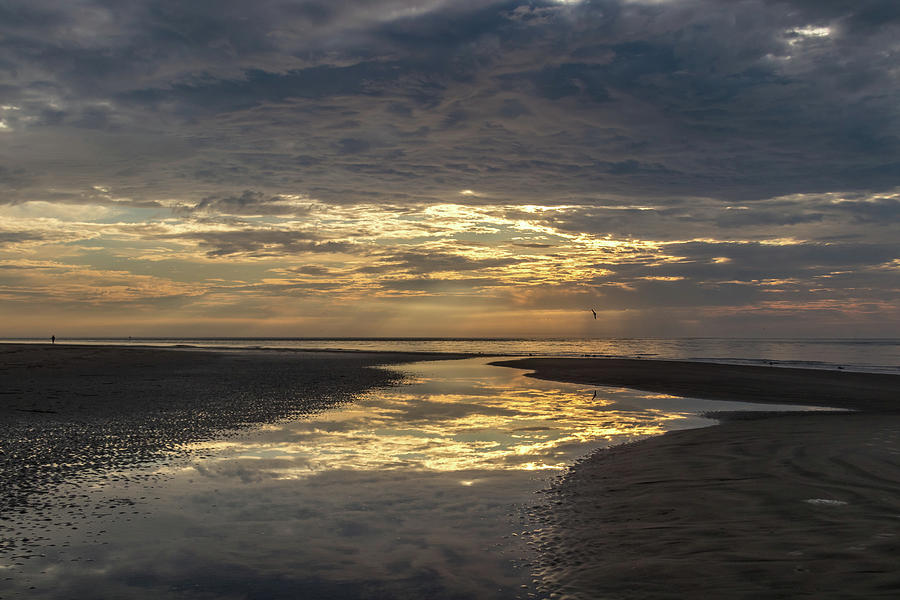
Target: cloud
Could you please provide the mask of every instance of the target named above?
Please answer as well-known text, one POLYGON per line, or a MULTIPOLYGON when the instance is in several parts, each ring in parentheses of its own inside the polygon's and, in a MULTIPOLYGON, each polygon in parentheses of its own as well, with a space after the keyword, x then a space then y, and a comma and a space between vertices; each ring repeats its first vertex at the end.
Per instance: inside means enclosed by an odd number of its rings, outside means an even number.
POLYGON ((310 239, 310 234, 301 231, 270 229, 239 229, 228 231, 203 231, 163 234, 156 236, 160 240, 183 240, 195 242, 211 257, 220 257, 240 254, 247 256, 259 257, 303 253, 330 253, 349 252, 354 249, 351 243, 310 239))
POLYGON ((310 187, 333 189, 338 177, 358 195, 375 180, 379 188, 400 191, 392 173, 412 173, 434 190, 465 154, 468 172, 491 177, 511 193, 550 191, 548 175, 566 170, 565 193, 584 192, 599 184, 624 195, 671 193, 745 199, 836 189, 884 189, 895 186, 898 158, 895 106, 896 83, 885 57, 895 23, 885 3, 866 3, 855 8, 755 1, 732 6, 710 0, 662 4, 600 2, 572 5, 501 2, 435 3, 413 12, 387 2, 365 8, 311 4, 300 10, 264 1, 252 15, 231 4, 211 12, 206 4, 179 7, 140 3, 116 15, 115 26, 103 5, 91 5, 87 15, 60 7, 16 11, 15 45, 5 47, 5 61, 18 69, 6 97, 21 109, 15 128, 115 127, 125 138, 136 134, 149 113, 171 133, 175 125, 197 143, 224 128, 247 132, 232 138, 221 137, 224 148, 202 147, 209 176, 224 182, 231 168, 252 165, 256 151, 246 128, 252 124, 281 151, 269 155, 273 187, 283 194, 297 153, 283 145, 304 146, 303 154, 329 165, 329 174, 303 173, 310 187), (356 155, 397 153, 406 134, 417 131, 415 155, 365 171, 369 185, 340 171, 355 169, 345 161, 356 155), (529 166, 529 186, 516 185, 517 164, 529 166), (813 25, 829 33, 815 38, 792 33, 813 25), (337 35, 322 50, 316 26, 337 35), (319 134, 343 122, 343 136, 319 134), (323 120, 313 125, 305 116, 312 114, 323 120), (522 20, 531 11, 542 18, 522 20))
POLYGON ((311 264, 285 269, 285 271, 303 275, 320 276, 328 276, 334 274, 335 271, 319 265, 311 264))
POLYGON ((805 0, 691 1, 600 0, 571 3, 508 0, 329 2, 218 2, 166 3, 144 0, 121 6, 88 0, 70 4, 16 1, 0 7, 0 164, 0 199, 4 218, 3 259, 64 254, 67 260, 89 262, 97 272, 124 270, 181 283, 215 279, 259 295, 315 279, 322 287, 414 296, 469 293, 543 310, 573 306, 600 292, 615 306, 679 305, 742 306, 790 292, 762 281, 784 280, 832 298, 880 299, 896 287, 890 280, 900 213, 900 84, 894 62, 900 25, 896 3, 885 0, 846 3, 805 0))
POLYGON ((471 293, 480 288, 500 286, 504 283, 497 279, 485 278, 449 279, 430 277, 428 278, 380 279, 379 285, 386 290, 397 291, 418 291, 444 294, 448 293, 461 292, 471 293))
POLYGON ((0 246, 5 246, 9 245, 20 244, 24 242, 37 241, 43 240, 44 238, 43 234, 36 233, 9 231, 0 231, 0 246))
POLYGON ((273 215, 282 216, 288 215, 295 216, 308 214, 311 210, 309 198, 277 196, 267 197, 262 192, 246 190, 238 196, 227 196, 223 197, 213 196, 206 197, 192 207, 176 207, 175 214, 204 215, 212 215, 219 216, 226 215, 259 216, 273 215))
MULTIPOLYGON (((382 269, 395 272, 400 271, 417 274, 424 274, 444 272, 461 272, 501 268, 520 263, 522 259, 513 257, 491 258, 472 258, 462 255, 438 251, 424 252, 413 252, 407 251, 387 255, 383 257, 382 269)), ((371 271, 371 267, 367 268, 371 271)))
POLYGON ((849 200, 838 202, 829 206, 832 211, 845 213, 852 218, 854 222, 870 225, 885 224, 895 224, 900 222, 900 199, 895 198, 876 197, 868 200, 849 200))

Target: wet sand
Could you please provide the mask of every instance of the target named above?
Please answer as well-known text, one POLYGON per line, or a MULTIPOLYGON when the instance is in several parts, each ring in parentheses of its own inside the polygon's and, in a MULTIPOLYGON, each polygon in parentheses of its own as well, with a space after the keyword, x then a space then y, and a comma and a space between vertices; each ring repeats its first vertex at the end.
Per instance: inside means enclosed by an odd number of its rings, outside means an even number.
POLYGON ((566 359, 527 359, 496 363, 517 368, 537 369, 536 377, 597 385, 612 385, 704 398, 842 407, 861 411, 856 413, 770 415, 751 419, 730 418, 719 426, 678 432, 598 452, 577 464, 551 486, 533 540, 540 553, 536 571, 552 598, 896 598, 900 590, 900 422, 900 376, 638 360, 566 359))
POLYGON ((188 445, 242 427, 323 410, 348 400, 372 387, 391 385, 403 379, 398 371, 370 368, 433 358, 452 358, 456 355, 286 351, 206 351, 197 349, 71 345, 0 344, 0 518, 29 508, 39 508, 53 486, 87 475, 105 477, 118 469, 162 460, 188 445))
POLYGON ((531 377, 592 385, 618 386, 681 396, 733 401, 826 406, 870 412, 900 412, 900 376, 896 375, 805 369, 639 359, 529 358, 499 361, 491 364, 531 370, 531 377))

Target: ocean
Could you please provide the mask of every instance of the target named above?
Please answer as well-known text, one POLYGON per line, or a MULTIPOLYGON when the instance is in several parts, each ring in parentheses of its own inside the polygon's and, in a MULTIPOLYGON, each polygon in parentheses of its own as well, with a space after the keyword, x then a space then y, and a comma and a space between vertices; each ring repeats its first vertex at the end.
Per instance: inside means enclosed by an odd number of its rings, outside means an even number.
MULTIPOLYGON (((801 339, 795 338, 773 339, 747 338, 618 338, 600 339, 578 338, 541 339, 513 338, 329 338, 323 337, 271 338, 57 338, 58 343, 184 346, 223 348, 256 348, 353 350, 479 353, 487 355, 639 358, 822 369, 842 369, 856 371, 900 374, 900 338, 858 339, 801 339)), ((9 342, 45 342, 49 340, 29 338, 1 340, 9 342)))

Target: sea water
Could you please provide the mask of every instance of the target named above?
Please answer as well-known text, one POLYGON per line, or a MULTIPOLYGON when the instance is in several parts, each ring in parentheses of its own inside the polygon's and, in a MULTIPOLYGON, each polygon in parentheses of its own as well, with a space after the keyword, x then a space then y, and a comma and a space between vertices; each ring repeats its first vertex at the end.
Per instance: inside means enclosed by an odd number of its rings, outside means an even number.
MULTIPOLYGON (((561 338, 554 339, 508 338, 326 338, 322 337, 296 338, 135 338, 57 338, 57 343, 108 344, 251 348, 308 349, 481 353, 487 355, 579 357, 583 356, 679 360, 822 369, 838 369, 867 372, 900 373, 900 338, 857 339, 807 339, 795 338, 773 339, 749 338, 561 338)), ((8 341, 46 342, 48 340, 28 338, 8 341)))

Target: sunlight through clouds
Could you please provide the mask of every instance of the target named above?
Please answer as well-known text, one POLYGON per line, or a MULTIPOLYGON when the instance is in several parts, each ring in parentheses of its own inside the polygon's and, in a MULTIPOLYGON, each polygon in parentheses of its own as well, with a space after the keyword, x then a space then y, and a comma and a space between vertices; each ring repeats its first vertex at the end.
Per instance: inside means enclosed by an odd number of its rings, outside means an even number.
MULTIPOLYGON (((124 325, 154 332, 165 322, 185 336, 241 321, 286 335, 393 334, 398 335, 653 335, 664 325, 668 335, 721 335, 787 327, 796 335, 817 334, 819 318, 839 334, 860 334, 860 306, 880 307, 863 329, 873 335, 898 325, 896 266, 900 198, 896 55, 898 23, 889 10, 810 3, 618 0, 607 2, 467 3, 378 1, 364 5, 311 2, 301 10, 263 1, 255 12, 175 6, 161 13, 143 1, 115 9, 95 3, 22 9, 16 23, 3 22, 0 29, 15 42, 0 51, 10 75, 0 97, 0 256, 1 316, 22 336, 52 303, 117 332, 124 325), (57 261, 65 267, 24 278, 15 261, 57 261), (759 326, 729 315, 765 315, 759 326), (604 320, 584 319, 589 305, 602 312, 604 320), (129 305, 141 314, 126 319, 129 305)), ((68 318, 67 335, 95 333, 68 318)))

